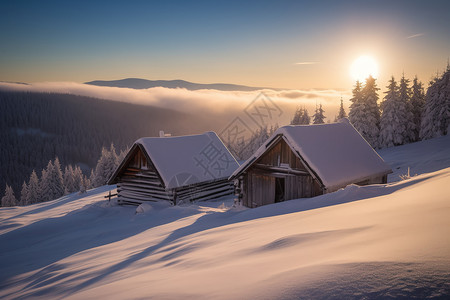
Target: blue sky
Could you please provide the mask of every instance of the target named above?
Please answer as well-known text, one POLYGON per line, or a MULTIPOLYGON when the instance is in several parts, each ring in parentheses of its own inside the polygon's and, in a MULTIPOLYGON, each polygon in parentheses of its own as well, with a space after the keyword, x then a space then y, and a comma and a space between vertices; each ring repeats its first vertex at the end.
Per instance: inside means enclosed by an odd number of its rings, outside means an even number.
POLYGON ((0 80, 33 82, 40 81, 71 81, 82 82, 97 79, 116 79, 128 77, 138 77, 152 79, 182 79, 203 83, 222 82, 261 86, 296 88, 350 88, 353 82, 347 70, 354 59, 363 54, 370 54, 379 62, 381 83, 391 75, 399 76, 404 71, 410 78, 416 74, 425 82, 436 72, 444 68, 450 53, 450 1, 211 1, 0 1, 0 9, 3 13, 0 19, 0 80), (299 62, 315 62, 308 65, 295 65, 299 62))

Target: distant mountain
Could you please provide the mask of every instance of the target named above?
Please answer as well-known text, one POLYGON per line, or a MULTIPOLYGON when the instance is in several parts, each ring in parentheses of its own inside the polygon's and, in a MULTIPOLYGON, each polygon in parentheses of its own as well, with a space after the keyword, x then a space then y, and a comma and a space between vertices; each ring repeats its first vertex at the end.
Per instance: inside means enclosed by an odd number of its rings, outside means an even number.
POLYGON ((182 80, 150 80, 135 78, 129 78, 125 79, 107 81, 97 80, 84 83, 86 84, 98 86, 118 87, 125 88, 142 89, 146 89, 155 87, 176 88, 184 88, 190 90, 208 89, 212 89, 224 91, 253 91, 257 90, 264 89, 263 87, 252 87, 240 85, 219 83, 209 84, 204 84, 194 83, 182 80))

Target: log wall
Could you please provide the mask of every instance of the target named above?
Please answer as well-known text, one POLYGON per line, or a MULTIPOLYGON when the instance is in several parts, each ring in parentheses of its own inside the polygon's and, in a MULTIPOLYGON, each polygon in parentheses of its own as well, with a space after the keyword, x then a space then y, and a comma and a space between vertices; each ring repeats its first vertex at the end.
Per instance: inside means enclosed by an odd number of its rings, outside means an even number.
POLYGON ((118 201, 119 204, 127 204, 138 205, 147 201, 169 201, 173 203, 200 201, 209 200, 232 194, 234 190, 233 184, 226 179, 207 182, 203 182, 187 186, 174 189, 165 189, 161 180, 152 162, 147 160, 145 156, 139 148, 138 147, 128 161, 124 169, 120 172, 117 183, 118 201))

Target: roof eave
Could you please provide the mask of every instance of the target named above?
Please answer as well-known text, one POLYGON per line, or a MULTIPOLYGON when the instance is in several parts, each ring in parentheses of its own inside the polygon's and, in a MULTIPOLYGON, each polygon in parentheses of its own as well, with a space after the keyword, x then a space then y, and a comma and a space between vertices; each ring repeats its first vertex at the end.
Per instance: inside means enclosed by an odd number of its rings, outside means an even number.
POLYGON ((368 175, 364 177, 358 178, 351 180, 349 180, 343 183, 334 185, 332 186, 326 186, 326 190, 329 192, 332 192, 337 190, 341 188, 345 188, 347 186, 351 184, 356 184, 357 182, 361 182, 372 178, 386 175, 393 173, 392 169, 388 169, 390 170, 387 170, 369 175, 368 175))

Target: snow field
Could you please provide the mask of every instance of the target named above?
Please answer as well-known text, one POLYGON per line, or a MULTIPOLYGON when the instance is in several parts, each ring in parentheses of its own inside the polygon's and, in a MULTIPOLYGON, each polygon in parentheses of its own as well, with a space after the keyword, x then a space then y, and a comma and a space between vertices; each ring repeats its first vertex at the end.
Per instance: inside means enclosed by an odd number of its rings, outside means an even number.
POLYGON ((102 198, 111 187, 101 187, 81 196, 74 194, 56 200, 29 206, 0 209, 0 298, 14 298, 132 299, 143 298, 166 299, 192 298, 201 299, 291 299, 334 298, 358 299, 365 298, 449 298, 450 291, 450 168, 440 169, 450 163, 448 148, 450 139, 444 138, 383 150, 381 155, 397 174, 405 174, 405 168, 422 175, 384 185, 358 186, 352 185, 333 193, 309 199, 294 200, 253 209, 233 208, 231 196, 218 201, 171 207, 162 203, 152 203, 142 208, 119 206, 102 198))

